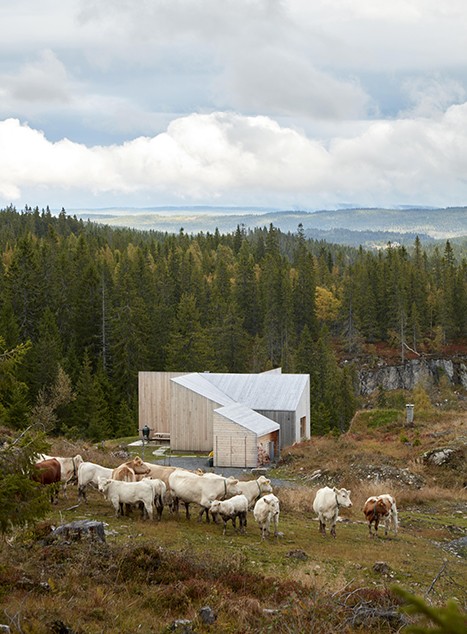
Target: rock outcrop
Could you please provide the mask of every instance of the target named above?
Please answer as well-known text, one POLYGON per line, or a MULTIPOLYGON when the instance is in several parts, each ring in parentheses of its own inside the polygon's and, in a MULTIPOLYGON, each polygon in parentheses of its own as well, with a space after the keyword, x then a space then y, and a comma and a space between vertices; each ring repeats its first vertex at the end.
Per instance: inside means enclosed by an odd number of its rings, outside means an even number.
POLYGON ((369 368, 362 368, 359 373, 359 391, 362 396, 368 395, 379 388, 386 390, 404 389, 411 390, 419 383, 430 386, 438 384, 441 376, 446 376, 451 385, 457 385, 467 388, 467 359, 462 358, 450 359, 435 359, 420 358, 405 361, 402 365, 387 365, 381 362, 375 367, 369 368))

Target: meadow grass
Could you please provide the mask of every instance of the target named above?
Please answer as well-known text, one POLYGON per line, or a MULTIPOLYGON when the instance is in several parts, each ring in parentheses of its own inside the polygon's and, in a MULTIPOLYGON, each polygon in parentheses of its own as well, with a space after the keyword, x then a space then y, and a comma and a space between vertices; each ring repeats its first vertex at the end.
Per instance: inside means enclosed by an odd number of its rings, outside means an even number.
MULTIPOLYGON (((404 622, 398 619, 400 600, 391 589, 399 585, 437 605, 453 597, 465 608, 467 586, 466 561, 446 548, 450 542, 467 533, 467 493, 457 469, 430 469, 419 460, 424 451, 462 436, 466 415, 455 413, 407 430, 409 443, 399 441, 403 427, 392 424, 370 429, 352 427, 346 435, 313 439, 286 449, 282 463, 270 475, 290 478, 292 484, 274 488, 281 502, 280 537, 263 540, 250 512, 245 536, 237 534, 229 523, 225 537, 221 525, 174 517, 165 508, 161 522, 142 520, 136 511, 129 517, 115 517, 113 509, 96 489, 88 493, 89 504, 78 504, 75 486, 51 508, 47 519, 2 541, 0 552, 0 621, 9 625, 14 634, 61 632, 94 634, 168 632, 176 619, 188 619, 196 632, 254 633, 271 632, 282 634, 309 632, 327 634, 369 631, 398 632, 404 622), (341 510, 336 539, 320 536, 312 504, 319 483, 309 478, 319 468, 333 484, 352 489, 353 508, 341 510), (371 538, 361 509, 367 496, 390 491, 398 500, 400 533, 371 538), (47 542, 51 527, 82 519, 103 521, 107 532, 105 544, 88 540, 47 542), (370 463, 409 469, 425 479, 420 489, 394 480, 370 481, 356 477, 370 463), (209 626, 200 621, 199 609, 208 604, 217 614, 216 624, 209 626)), ((58 438, 50 452, 60 456, 81 453, 86 460, 113 467, 121 463, 122 442, 74 445, 58 438)))

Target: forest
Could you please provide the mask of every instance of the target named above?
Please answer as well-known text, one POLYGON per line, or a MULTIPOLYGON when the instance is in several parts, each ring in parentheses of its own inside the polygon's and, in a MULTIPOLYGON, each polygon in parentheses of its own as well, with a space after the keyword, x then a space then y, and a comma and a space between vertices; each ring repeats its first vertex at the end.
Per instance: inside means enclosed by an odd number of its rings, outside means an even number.
POLYGON ((278 366, 285 372, 310 373, 312 434, 346 431, 358 404, 355 376, 356 359, 380 342, 423 355, 441 353, 446 344, 462 340, 467 335, 467 262, 464 254, 448 242, 425 249, 417 237, 411 247, 387 244, 387 248, 371 251, 307 239, 302 225, 293 233, 283 233, 273 226, 247 230, 239 225, 234 233, 175 234, 108 227, 67 215, 29 207, 19 212, 12 205, 0 211, 0 361, 0 424, 19 430, 32 423, 42 423, 51 434, 93 440, 134 435, 137 428, 137 371, 259 372, 278 366))

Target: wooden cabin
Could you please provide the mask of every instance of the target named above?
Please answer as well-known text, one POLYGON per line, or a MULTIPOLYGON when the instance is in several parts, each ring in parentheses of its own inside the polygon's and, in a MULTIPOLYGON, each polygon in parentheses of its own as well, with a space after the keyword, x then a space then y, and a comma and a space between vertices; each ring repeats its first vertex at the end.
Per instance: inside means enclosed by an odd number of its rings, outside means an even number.
POLYGON ((273 371, 256 374, 148 372, 139 372, 139 430, 146 425, 150 428, 149 438, 155 440, 168 439, 172 450, 183 451, 214 452, 214 466, 228 466, 256 467, 260 462, 260 455, 268 454, 271 460, 279 456, 280 449, 310 436, 310 391, 309 374, 284 374, 278 369, 273 371))

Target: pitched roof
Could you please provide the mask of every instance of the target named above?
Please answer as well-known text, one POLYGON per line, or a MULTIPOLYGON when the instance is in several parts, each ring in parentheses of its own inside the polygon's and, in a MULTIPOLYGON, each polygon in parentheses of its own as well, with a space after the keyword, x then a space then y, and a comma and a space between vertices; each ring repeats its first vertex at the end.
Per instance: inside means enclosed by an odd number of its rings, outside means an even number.
POLYGON ((191 390, 220 405, 227 405, 234 402, 234 400, 219 389, 213 384, 205 379, 204 374, 194 373, 186 374, 170 379, 174 382, 191 390))
POLYGON ((225 418, 249 430, 254 432, 259 436, 261 436, 280 429, 280 425, 268 418, 254 411, 248 407, 239 403, 232 403, 232 404, 213 410, 217 413, 221 415, 225 418))
POLYGON ((211 385, 219 390, 233 401, 241 403, 257 410, 295 411, 297 407, 310 376, 304 374, 293 374, 269 373, 257 374, 237 374, 203 373, 199 376, 204 377, 211 385))

